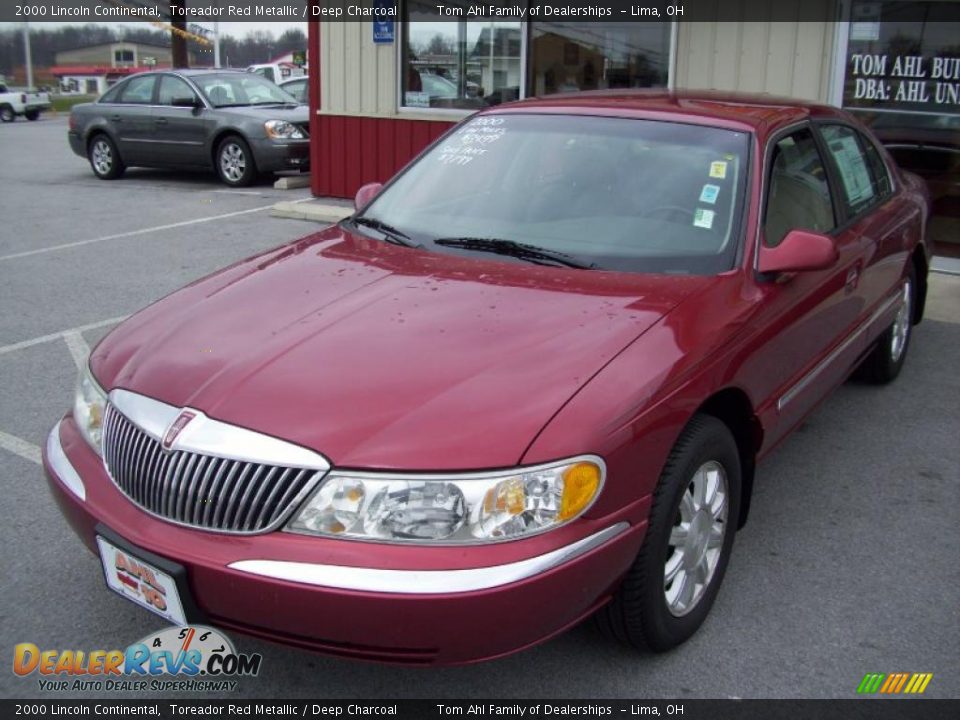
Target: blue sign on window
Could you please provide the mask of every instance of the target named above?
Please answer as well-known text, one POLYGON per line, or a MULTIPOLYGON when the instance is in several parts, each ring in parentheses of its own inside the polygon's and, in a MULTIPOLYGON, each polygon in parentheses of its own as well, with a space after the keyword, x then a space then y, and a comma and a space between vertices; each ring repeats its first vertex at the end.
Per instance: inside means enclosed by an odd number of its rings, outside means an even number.
MULTIPOLYGON (((373 21, 373 41, 376 43, 393 43, 395 40, 395 22, 391 19, 378 19, 373 21)), ((395 0, 375 0, 374 7, 378 10, 388 11, 395 14, 395 0)), ((386 14, 382 15, 378 14, 381 18, 386 14)))

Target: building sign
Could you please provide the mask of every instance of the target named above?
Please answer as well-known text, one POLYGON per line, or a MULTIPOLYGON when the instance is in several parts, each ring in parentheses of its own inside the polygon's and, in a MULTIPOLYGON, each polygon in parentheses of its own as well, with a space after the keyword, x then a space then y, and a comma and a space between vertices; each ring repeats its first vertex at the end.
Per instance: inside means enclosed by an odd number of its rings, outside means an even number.
MULTIPOLYGON (((373 39, 374 43, 393 43, 395 40, 395 23, 393 19, 378 19, 373 21, 373 39)), ((395 7, 394 0, 375 0, 374 7, 377 11, 375 14, 382 17, 386 17, 389 12, 395 12, 395 7)))
POLYGON ((881 2, 860 0, 852 5, 843 103, 846 108, 874 111, 960 115, 960 45, 954 31, 960 19, 960 3, 937 2, 932 0, 908 3, 885 0, 881 2))

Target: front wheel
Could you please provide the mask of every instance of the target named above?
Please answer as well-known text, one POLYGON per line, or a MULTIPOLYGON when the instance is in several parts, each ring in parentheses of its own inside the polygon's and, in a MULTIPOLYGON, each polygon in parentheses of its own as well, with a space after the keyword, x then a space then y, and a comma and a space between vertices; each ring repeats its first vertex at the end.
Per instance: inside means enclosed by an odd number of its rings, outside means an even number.
POLYGON ((894 321, 880 337, 875 347, 865 359, 856 374, 861 379, 878 384, 890 383, 899 375, 904 364, 911 337, 916 294, 916 274, 911 263, 911 269, 902 283, 899 293, 899 307, 894 321))
POLYGON ((741 472, 738 448, 731 432, 723 422, 709 415, 696 415, 687 425, 670 454, 655 492, 646 538, 635 560, 611 602, 598 613, 597 622, 603 632, 627 644, 660 652, 674 648, 692 636, 704 621, 716 597, 731 554, 740 503, 741 472))
POLYGON ((14 121, 16 116, 13 110, 10 106, 2 106, 0 109, 0 120, 4 123, 9 123, 14 121))
POLYGON ((97 134, 90 142, 88 146, 88 157, 92 170, 97 177, 104 180, 110 180, 118 178, 123 174, 125 167, 114 142, 106 134, 97 134))
POLYGON ((242 187, 251 185, 258 175, 253 156, 248 144, 238 136, 227 136, 219 145, 216 152, 216 167, 221 180, 230 187, 242 187))

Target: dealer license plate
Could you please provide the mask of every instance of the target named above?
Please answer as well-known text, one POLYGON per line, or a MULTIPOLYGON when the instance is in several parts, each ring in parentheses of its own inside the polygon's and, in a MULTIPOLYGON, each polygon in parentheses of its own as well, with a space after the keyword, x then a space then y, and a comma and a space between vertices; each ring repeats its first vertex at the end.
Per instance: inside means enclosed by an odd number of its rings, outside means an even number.
POLYGON ((187 625, 176 582, 173 577, 158 568, 123 549, 117 547, 102 537, 98 535, 97 540, 106 582, 109 588, 127 599, 159 615, 170 622, 179 625, 187 625))

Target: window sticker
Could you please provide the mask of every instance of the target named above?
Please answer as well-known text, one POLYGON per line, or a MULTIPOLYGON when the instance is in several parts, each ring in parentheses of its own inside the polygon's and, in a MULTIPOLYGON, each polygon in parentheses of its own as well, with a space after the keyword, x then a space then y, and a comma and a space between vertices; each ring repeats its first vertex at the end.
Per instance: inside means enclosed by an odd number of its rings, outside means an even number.
POLYGON ((727 169, 728 163, 725 161, 715 161, 710 164, 709 176, 712 178, 725 179, 727 174, 727 169))
POLYGON ((846 193, 851 205, 855 206, 870 200, 874 194, 870 176, 857 142, 853 135, 838 137, 830 142, 830 147, 838 166, 846 193))
POLYGON ((720 188, 718 185, 709 184, 705 184, 702 189, 701 193, 698 201, 710 204, 716 204, 720 188))
POLYGON ((694 226, 708 229, 712 228, 715 215, 714 211, 702 208, 697 208, 695 212, 693 223, 694 226))

